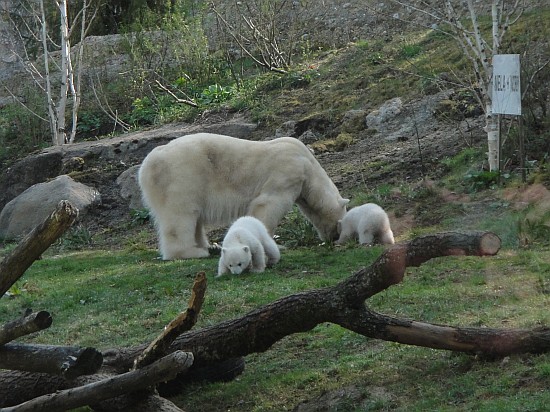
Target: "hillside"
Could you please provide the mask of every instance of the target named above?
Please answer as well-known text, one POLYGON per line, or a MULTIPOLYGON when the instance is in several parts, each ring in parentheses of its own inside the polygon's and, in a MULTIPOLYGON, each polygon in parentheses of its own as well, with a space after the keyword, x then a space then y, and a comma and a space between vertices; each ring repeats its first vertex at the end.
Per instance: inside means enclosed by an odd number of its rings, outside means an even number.
MULTIPOLYGON (((331 7, 321 27, 339 39, 333 47, 305 50, 297 63, 285 74, 252 70, 247 60, 242 67, 248 75, 226 100, 202 107, 200 111, 179 105, 157 89, 144 87, 154 104, 140 106, 133 100, 136 83, 123 76, 109 84, 109 90, 138 122, 130 132, 103 135, 92 129, 73 145, 43 148, 2 158, 0 177, 0 207, 31 185, 65 174, 100 191, 102 203, 84 216, 32 266, 1 301, 0 324, 10 321, 25 308, 50 311, 54 319, 53 327, 20 340, 28 343, 91 346, 108 353, 111 348, 132 346, 152 341, 189 301, 195 274, 204 272, 208 280, 206 299, 192 333, 237 319, 286 297, 332 287, 376 261, 386 249, 351 243, 341 246, 321 242, 309 223, 294 209, 277 228, 277 242, 283 246, 281 263, 265 272, 215 278, 219 257, 167 262, 158 259, 157 235, 145 209, 132 203, 140 195, 134 183, 130 199, 121 189, 120 176, 132 177, 147 152, 181 135, 205 131, 261 141, 288 134, 305 142, 351 206, 373 201, 387 209, 397 243, 446 231, 485 230, 495 233, 503 242, 497 256, 464 256, 460 251, 407 269, 404 280, 365 300, 366 309, 398 319, 461 328, 547 330, 550 324, 550 189, 548 100, 550 65, 538 73, 525 100, 526 183, 520 170, 518 130, 515 121, 504 121, 503 173, 488 173, 483 111, 471 91, 472 69, 452 39, 432 29, 430 22, 409 8, 400 17, 419 23, 416 27, 390 17, 399 11, 394 2, 366 1, 387 11, 374 19, 355 2, 323 1, 331 7)), ((162 386, 162 392, 180 408, 190 411, 277 411, 310 412, 346 411, 545 411, 550 401, 550 358, 548 353, 514 354, 496 359, 473 353, 401 344, 389 338, 375 339, 328 321, 285 337, 266 349, 245 355, 245 369, 230 381, 171 383, 162 386)), ((530 10, 512 31, 505 50, 522 53, 528 78, 550 55, 550 9, 530 10)), ((96 110, 85 105, 83 124, 92 126, 96 110)), ((209 240, 221 243, 224 228, 211 228, 209 240)), ((0 258, 14 249, 13 241, 0 243, 0 258)), ((19 140, 7 140, 2 155, 17 145, 19 140)), ((228 80, 223 76, 208 78, 209 82, 228 80)), ((251 326, 249 336, 263 336, 251 326)), ((114 54, 118 62, 126 56, 114 54)))

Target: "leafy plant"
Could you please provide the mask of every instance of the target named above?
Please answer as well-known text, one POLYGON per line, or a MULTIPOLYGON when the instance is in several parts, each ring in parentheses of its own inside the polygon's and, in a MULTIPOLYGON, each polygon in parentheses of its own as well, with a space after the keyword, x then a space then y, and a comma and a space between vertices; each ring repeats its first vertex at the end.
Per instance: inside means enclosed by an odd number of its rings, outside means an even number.
POLYGON ((487 171, 483 170, 485 171, 471 172, 464 176, 464 179, 468 187, 471 192, 479 192, 477 191, 493 188, 498 184, 499 178, 499 171, 487 171))
POLYGON ((129 116, 128 121, 133 125, 149 125, 154 123, 157 115, 157 111, 152 101, 149 97, 145 96, 142 98, 136 98, 133 102, 132 106, 132 110, 129 116))
POLYGON ((95 131, 101 127, 102 123, 101 119, 96 113, 81 111, 78 118, 77 132, 80 133, 88 134, 95 131))
POLYGON ((531 246, 534 244, 546 245, 550 244, 550 212, 549 212, 538 218, 527 218, 518 220, 517 234, 521 246, 531 246))
POLYGON ((92 235, 86 227, 80 225, 70 229, 58 242, 59 248, 62 250, 76 250, 80 249, 85 246, 88 246, 92 244, 92 235))
POLYGON ((296 206, 285 216, 285 217, 277 230, 277 241, 288 247, 293 248, 304 246, 309 246, 318 245, 320 242, 317 232, 313 226, 301 213, 296 206))
POLYGON ((150 214, 148 209, 146 208, 143 208, 139 209, 134 209, 130 210, 130 214, 133 223, 141 225, 145 224, 146 222, 150 220, 150 214))
POLYGON ((25 292, 27 291, 24 286, 19 287, 18 283, 15 283, 15 284, 11 286, 9 290, 6 292, 6 296, 12 298, 20 296, 25 292))
POLYGON ((234 93, 232 86, 222 86, 218 84, 214 84, 203 90, 198 98, 199 102, 204 105, 219 104, 231 99, 234 93))

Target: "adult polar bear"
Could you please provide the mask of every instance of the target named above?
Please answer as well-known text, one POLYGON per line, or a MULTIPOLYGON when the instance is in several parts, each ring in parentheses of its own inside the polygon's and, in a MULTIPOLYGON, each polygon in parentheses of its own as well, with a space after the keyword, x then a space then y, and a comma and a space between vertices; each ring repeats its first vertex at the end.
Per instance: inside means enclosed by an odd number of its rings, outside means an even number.
POLYGON ((217 134, 199 133, 181 137, 154 149, 146 156, 139 170, 139 182, 145 204, 149 207, 157 227, 162 258, 166 260, 207 257, 209 245, 205 225, 228 225, 239 217, 249 215, 257 218, 264 223, 271 236, 283 217, 295 203, 315 227, 321 239, 328 240, 337 239, 337 222, 344 217, 348 200, 341 197, 336 187, 307 147, 295 138, 283 137, 268 141, 250 141, 217 134))

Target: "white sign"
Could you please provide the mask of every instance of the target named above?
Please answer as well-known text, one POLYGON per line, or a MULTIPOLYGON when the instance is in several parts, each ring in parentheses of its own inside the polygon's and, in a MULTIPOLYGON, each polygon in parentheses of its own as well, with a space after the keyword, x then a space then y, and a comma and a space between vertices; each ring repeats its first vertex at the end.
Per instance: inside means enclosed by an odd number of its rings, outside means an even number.
POLYGON ((493 114, 502 114, 521 115, 521 102, 520 79, 520 65, 519 54, 508 54, 504 55, 493 55, 492 100, 492 110, 493 114))

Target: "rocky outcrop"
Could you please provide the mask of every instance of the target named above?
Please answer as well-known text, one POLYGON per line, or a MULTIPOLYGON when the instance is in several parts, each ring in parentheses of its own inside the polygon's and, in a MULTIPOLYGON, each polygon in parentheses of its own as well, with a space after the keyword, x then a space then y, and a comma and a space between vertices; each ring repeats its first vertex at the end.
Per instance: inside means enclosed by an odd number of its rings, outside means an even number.
MULTIPOLYGON (((257 125, 249 122, 238 115, 234 116, 218 117, 200 124, 179 123, 166 125, 156 129, 146 130, 96 141, 75 143, 75 144, 51 147, 18 161, 0 175, 0 207, 4 229, 0 229, 0 237, 22 232, 28 228, 13 230, 11 220, 19 216, 18 210, 24 210, 9 203, 28 189, 62 175, 68 175, 73 180, 87 186, 96 188, 101 195, 101 203, 94 202, 88 206, 96 219, 107 221, 116 221, 128 216, 129 209, 142 209, 140 194, 136 179, 137 166, 152 149, 182 135, 201 132, 222 133, 241 138, 250 138, 257 125)), ((32 210, 39 207, 40 200, 34 207, 31 200, 30 206, 25 206, 26 210, 32 210)), ((29 226, 34 227, 38 220, 29 218, 29 226)))
POLYGON ((48 182, 33 185, 7 204, 0 214, 0 239, 11 239, 24 236, 41 223, 54 211, 58 203, 62 200, 68 200, 73 206, 79 210, 79 215, 85 215, 89 208, 101 204, 101 197, 98 191, 75 181, 67 175, 61 175, 48 182))

